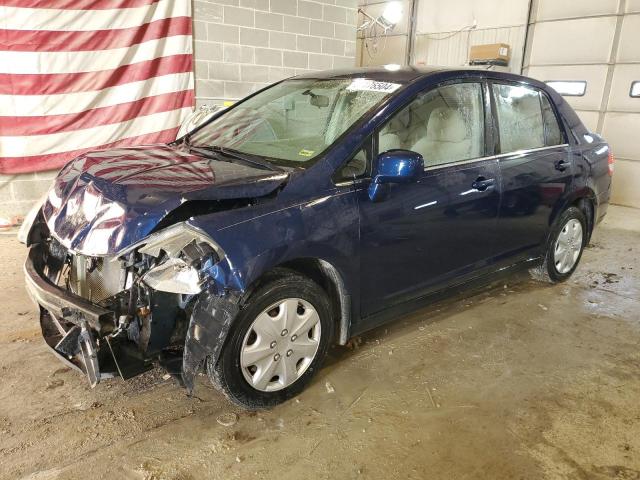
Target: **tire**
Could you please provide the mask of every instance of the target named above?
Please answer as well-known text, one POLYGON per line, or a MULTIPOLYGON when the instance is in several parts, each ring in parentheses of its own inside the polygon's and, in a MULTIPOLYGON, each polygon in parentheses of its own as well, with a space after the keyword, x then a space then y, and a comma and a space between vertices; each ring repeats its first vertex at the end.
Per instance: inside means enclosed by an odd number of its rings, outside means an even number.
POLYGON ((231 329, 216 364, 209 358, 207 362, 207 372, 212 383, 224 393, 232 402, 251 410, 272 407, 294 397, 303 390, 320 367, 326 355, 334 333, 334 323, 330 302, 324 290, 310 279, 290 270, 279 269, 263 280, 244 303, 231 329), (299 333, 300 337, 282 327, 290 325, 299 333), (307 332, 298 329, 315 322, 307 332), (258 355, 263 356, 252 365, 253 358, 258 355), (319 318, 315 321, 314 310, 319 318), (308 355, 299 359, 300 355, 308 355), (271 379, 265 384, 267 378, 271 379))
POLYGON ((570 277, 577 268, 589 236, 586 218, 581 210, 572 206, 567 209, 561 214, 552 227, 545 249, 543 262, 537 267, 529 270, 534 279, 550 283, 556 283, 564 281, 570 277), (569 242, 563 251, 563 244, 569 242), (562 252, 566 252, 566 258, 562 252))

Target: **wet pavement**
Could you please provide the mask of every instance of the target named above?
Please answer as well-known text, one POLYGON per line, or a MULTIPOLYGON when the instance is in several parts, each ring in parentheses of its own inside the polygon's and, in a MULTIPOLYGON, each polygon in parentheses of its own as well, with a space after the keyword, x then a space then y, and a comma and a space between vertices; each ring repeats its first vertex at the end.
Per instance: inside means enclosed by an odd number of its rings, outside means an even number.
POLYGON ((598 228, 576 274, 565 284, 552 286, 534 282, 522 274, 494 286, 431 306, 357 339, 347 348, 336 348, 308 389, 300 397, 270 411, 249 413, 232 406, 200 376, 195 397, 190 398, 158 369, 130 381, 107 380, 91 391, 82 377, 61 365, 43 346, 34 308, 24 291, 21 266, 26 250, 11 237, 0 236, 0 252, 2 313, 0 323, 0 479, 59 479, 104 478, 134 479, 359 478, 640 479, 640 210, 613 207, 604 224, 598 228))

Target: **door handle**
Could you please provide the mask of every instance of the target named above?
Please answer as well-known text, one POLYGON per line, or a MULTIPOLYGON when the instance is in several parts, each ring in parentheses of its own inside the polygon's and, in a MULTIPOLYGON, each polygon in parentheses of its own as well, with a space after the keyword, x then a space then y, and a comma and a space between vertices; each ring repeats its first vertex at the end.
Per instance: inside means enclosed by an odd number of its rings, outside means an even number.
POLYGON ((486 191, 493 188, 495 184, 495 180, 491 178, 488 179, 480 175, 472 184, 472 189, 479 191, 486 191))
POLYGON ((561 171, 565 171, 568 167, 569 169, 570 164, 568 161, 564 160, 560 160, 556 162, 555 165, 556 170, 561 171))

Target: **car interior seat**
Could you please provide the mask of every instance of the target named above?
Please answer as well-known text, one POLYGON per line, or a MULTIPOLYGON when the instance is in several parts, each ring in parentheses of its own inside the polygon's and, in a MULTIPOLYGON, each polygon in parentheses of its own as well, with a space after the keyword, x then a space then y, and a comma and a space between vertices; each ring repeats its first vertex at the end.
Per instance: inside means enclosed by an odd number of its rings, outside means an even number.
POLYGON ((379 138, 379 145, 378 150, 380 153, 394 149, 406 149, 408 146, 406 142, 409 133, 411 121, 411 114, 410 110, 405 108, 394 117, 385 127, 381 132, 379 138))
POLYGON ((426 128, 426 134, 418 138, 416 142, 412 145, 411 150, 421 154, 425 161, 425 166, 430 166, 473 157, 473 145, 471 134, 463 117, 459 110, 454 107, 437 107, 431 111, 426 128))

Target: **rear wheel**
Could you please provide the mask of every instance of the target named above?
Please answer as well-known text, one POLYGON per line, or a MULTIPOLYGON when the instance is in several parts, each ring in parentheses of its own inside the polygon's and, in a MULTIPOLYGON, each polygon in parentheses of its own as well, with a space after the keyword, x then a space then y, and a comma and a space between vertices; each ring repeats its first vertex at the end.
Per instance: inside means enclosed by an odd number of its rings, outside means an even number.
POLYGON ((577 267, 588 237, 586 219, 582 211, 575 207, 570 207, 562 213, 555 223, 550 234, 543 263, 531 271, 534 278, 553 283, 563 281, 570 277, 577 267))
POLYGON ((294 272, 282 269, 255 290, 243 307, 231 331, 217 363, 207 362, 208 373, 212 381, 235 403, 250 409, 269 407, 285 401, 301 392, 322 363, 333 335, 333 322, 329 300, 323 290, 311 280, 294 272))

